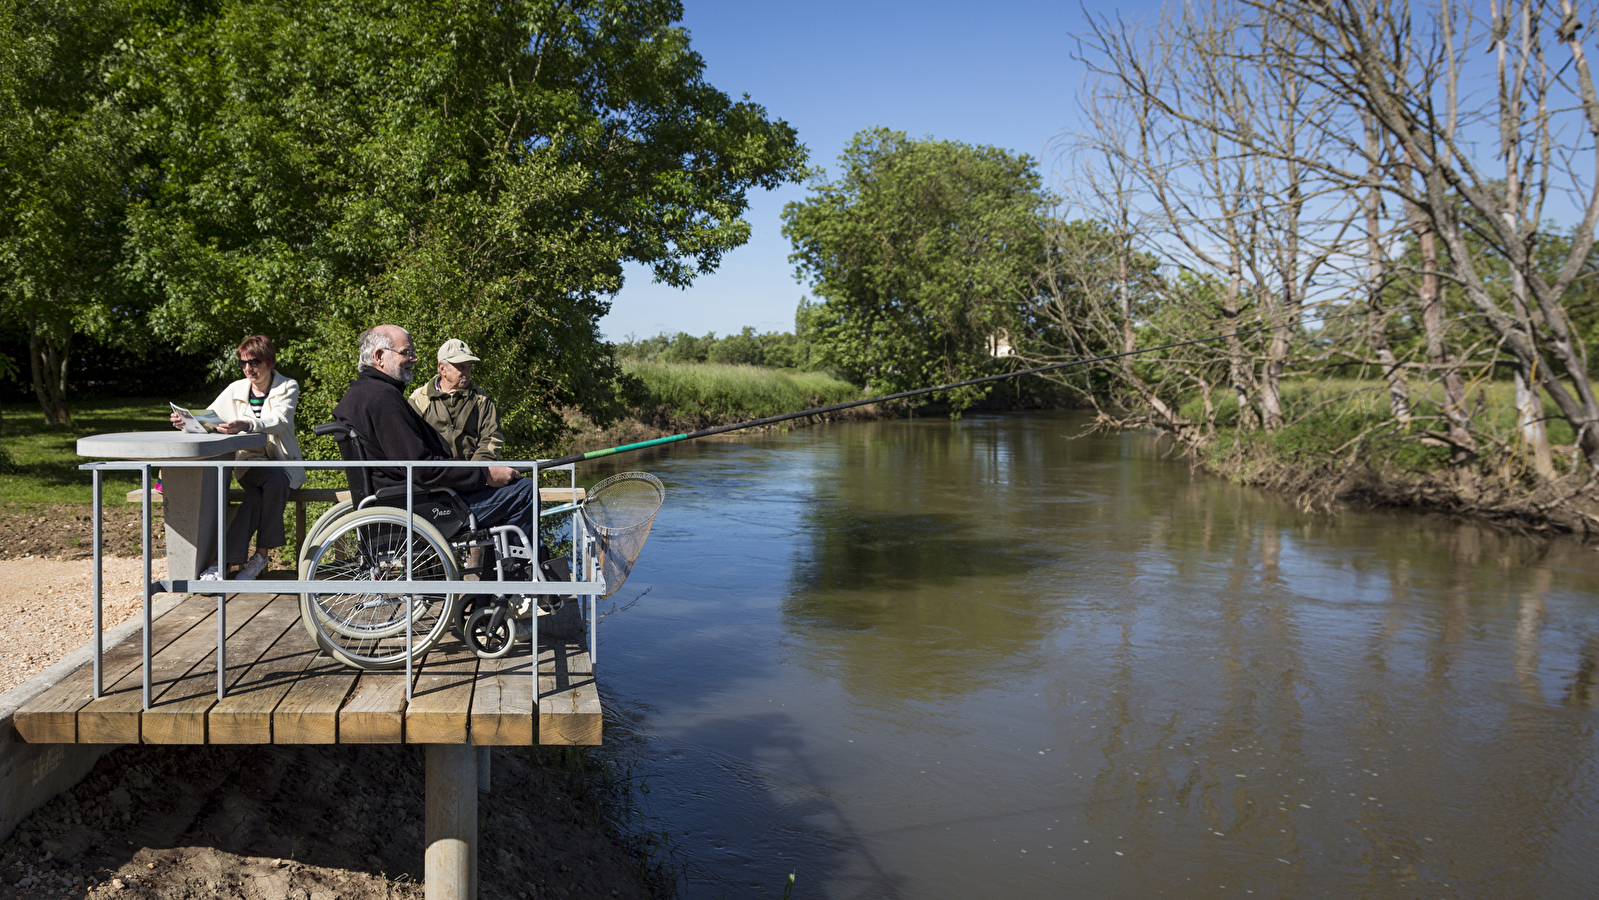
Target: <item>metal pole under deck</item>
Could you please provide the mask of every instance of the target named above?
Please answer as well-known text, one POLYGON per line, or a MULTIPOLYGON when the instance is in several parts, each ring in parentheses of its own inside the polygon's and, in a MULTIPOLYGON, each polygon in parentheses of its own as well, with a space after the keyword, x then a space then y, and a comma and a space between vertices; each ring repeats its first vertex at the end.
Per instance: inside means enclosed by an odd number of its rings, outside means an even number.
POLYGON ((475 900, 477 893, 478 817, 478 748, 464 744, 425 744, 425 895, 428 900, 475 900))

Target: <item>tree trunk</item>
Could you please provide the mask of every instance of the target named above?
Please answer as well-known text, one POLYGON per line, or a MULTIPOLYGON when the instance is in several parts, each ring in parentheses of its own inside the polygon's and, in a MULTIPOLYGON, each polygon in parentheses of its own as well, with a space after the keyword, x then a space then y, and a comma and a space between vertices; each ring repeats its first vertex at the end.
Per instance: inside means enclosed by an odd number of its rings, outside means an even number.
POLYGON ((1375 121, 1368 115, 1362 115, 1368 160, 1368 176, 1371 180, 1364 206, 1367 234, 1368 271, 1368 317, 1369 339, 1388 383, 1390 411, 1402 430, 1408 432, 1411 425, 1410 389, 1389 343, 1386 332, 1387 316, 1382 304, 1382 293, 1387 283, 1387 267, 1382 245, 1383 233, 1381 222, 1382 204, 1379 185, 1381 180, 1381 145, 1375 121))
POLYGON ((1469 413, 1466 407, 1464 380, 1453 357, 1449 352, 1445 332, 1445 311, 1441 287, 1437 236, 1430 223, 1423 219, 1419 221, 1418 240, 1422 270, 1418 299, 1429 361, 1439 374, 1444 393, 1443 410, 1452 447, 1451 463, 1462 463, 1473 455, 1475 447, 1469 428, 1469 413))
POLYGON ((1546 429, 1542 414, 1542 404, 1535 382, 1526 377, 1519 368, 1514 372, 1515 398, 1521 437, 1532 450, 1534 469, 1544 479, 1553 480, 1556 476, 1546 429))
POLYGON ((61 339, 53 338, 41 329, 36 317, 28 316, 30 373, 33 387, 48 425, 70 425, 70 416, 65 403, 71 334, 70 329, 61 339))

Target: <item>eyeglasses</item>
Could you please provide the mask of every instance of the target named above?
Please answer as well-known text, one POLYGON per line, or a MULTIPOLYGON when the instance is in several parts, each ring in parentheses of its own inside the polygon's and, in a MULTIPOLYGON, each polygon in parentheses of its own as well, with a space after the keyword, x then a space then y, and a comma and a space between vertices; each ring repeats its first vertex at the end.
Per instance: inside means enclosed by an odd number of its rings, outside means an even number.
POLYGON ((387 352, 396 353, 406 358, 416 359, 417 355, 414 348, 406 348, 404 351, 391 348, 379 348, 379 352, 387 352))
POLYGON ((266 365, 266 361, 258 358, 248 358, 246 359, 239 359, 239 365, 243 368, 248 368, 254 366, 266 365))

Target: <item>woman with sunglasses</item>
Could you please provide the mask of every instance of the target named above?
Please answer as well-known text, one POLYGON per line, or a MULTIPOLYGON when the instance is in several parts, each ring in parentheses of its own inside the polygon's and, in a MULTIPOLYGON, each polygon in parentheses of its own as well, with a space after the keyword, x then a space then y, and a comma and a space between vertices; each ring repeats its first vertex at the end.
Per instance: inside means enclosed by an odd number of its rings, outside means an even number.
MULTIPOLYGON (((268 437, 266 448, 238 451, 236 459, 302 460, 294 429, 299 383, 276 372, 274 342, 262 335, 251 335, 238 346, 236 354, 245 377, 229 384, 209 408, 224 420, 215 430, 224 434, 261 432, 268 437)), ((283 517, 289 492, 303 485, 306 475, 302 467, 253 467, 234 469, 235 477, 245 496, 226 534, 228 565, 240 565, 235 580, 253 580, 268 567, 267 551, 284 546, 286 541, 283 517), (256 537, 256 553, 248 555, 251 536, 256 537)), ((200 575, 202 580, 220 580, 223 576, 213 564, 200 575)), ((181 430, 183 419, 173 412, 172 423, 181 430)))

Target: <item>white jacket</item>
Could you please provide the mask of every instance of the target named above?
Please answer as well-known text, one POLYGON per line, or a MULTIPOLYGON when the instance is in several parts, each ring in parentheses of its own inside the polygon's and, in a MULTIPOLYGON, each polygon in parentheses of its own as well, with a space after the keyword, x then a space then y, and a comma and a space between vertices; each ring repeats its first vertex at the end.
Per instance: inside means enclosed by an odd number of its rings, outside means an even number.
MULTIPOLYGON (((295 433, 294 425, 299 389, 296 381, 274 371, 273 378, 260 418, 256 419, 250 408, 249 399, 250 385, 248 379, 240 378, 222 391, 210 407, 224 421, 244 420, 251 422, 254 430, 267 435, 268 445, 264 450, 245 450, 236 452, 236 459, 303 460, 295 433)), ((291 490, 303 486, 306 471, 300 467, 283 467, 291 490)))

